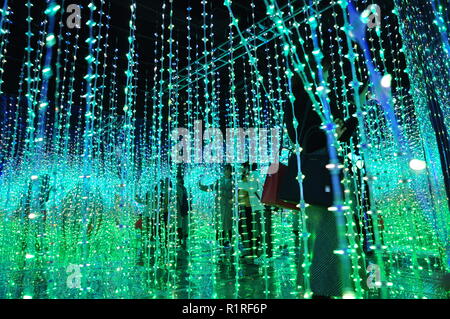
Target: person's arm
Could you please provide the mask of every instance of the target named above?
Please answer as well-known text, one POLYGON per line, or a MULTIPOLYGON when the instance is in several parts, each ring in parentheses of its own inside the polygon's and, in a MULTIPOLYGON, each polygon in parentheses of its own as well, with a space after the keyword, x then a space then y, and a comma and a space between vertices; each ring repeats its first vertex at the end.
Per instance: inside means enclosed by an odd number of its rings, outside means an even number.
POLYGON ((213 184, 207 186, 202 184, 200 179, 197 184, 200 190, 207 192, 209 192, 213 191, 217 184, 217 182, 216 182, 213 184))
POLYGON ((136 194, 135 199, 135 201, 139 204, 146 205, 147 203, 147 201, 142 199, 139 195, 136 194))

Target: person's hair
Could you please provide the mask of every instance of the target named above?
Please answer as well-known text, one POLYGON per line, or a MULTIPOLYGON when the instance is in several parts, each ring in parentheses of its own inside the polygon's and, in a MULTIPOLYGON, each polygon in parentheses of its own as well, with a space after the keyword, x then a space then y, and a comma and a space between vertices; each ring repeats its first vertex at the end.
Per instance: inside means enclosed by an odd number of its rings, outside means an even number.
POLYGON ((177 167, 177 179, 183 179, 184 175, 184 171, 182 166, 178 166, 180 167, 177 167))

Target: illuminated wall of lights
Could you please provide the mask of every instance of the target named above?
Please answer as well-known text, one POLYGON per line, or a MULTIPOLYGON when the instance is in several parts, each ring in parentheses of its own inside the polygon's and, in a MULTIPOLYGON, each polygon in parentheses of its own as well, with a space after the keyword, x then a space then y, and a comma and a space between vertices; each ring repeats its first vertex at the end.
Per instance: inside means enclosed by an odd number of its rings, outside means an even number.
MULTIPOLYGON (((239 219, 243 216, 238 201, 240 163, 232 161, 231 239, 221 216, 223 195, 218 187, 203 188, 221 180, 225 164, 201 161, 201 141, 193 137, 192 161, 181 165, 172 161, 171 150, 175 143, 170 132, 182 126, 192 133, 204 122, 204 128, 283 128, 284 109, 294 107, 296 96, 291 87, 294 76, 300 78, 326 133, 331 169, 342 169, 343 175, 333 174, 334 182, 343 186, 334 190, 334 204, 327 210, 337 218, 338 243, 335 251, 341 263, 342 298, 446 298, 447 292, 437 284, 431 288, 425 283, 448 273, 450 264, 448 179, 450 170, 448 137, 450 128, 448 10, 444 1, 394 0, 390 12, 382 11, 375 0, 305 1, 248 0, 251 27, 242 29, 233 1, 225 0, 221 5, 229 13, 228 42, 216 43, 211 1, 201 0, 201 32, 192 27, 192 7, 185 6, 186 23, 176 24, 173 1, 161 0, 161 26, 151 36, 154 73, 141 72, 137 32, 139 4, 130 0, 127 50, 117 46, 110 35, 114 22, 108 12, 108 0, 92 1, 83 11, 81 28, 68 29, 66 22, 68 3, 48 0, 44 13, 37 10, 31 0, 24 1, 27 19, 18 21, 7 0, 3 2, 0 25, 0 298, 238 298, 250 290, 249 297, 268 298, 311 298, 310 267, 313 253, 308 246, 305 205, 296 211, 272 207, 263 224, 263 232, 270 230, 274 253, 257 265, 255 286, 249 281, 241 247, 239 219), (27 25, 26 40, 18 79, 6 77, 11 29, 20 22, 27 25), (330 101, 338 95, 337 108, 345 118, 357 118, 357 141, 344 146, 338 143, 330 101), (181 216, 176 176, 181 172, 187 194, 187 217, 181 216), (18 84, 17 95, 5 94, 3 84, 13 81, 18 84), (322 61, 332 51, 329 77, 324 76, 322 61), (183 27, 189 45, 180 47, 176 34, 183 27), (178 228, 186 221, 187 242, 180 241, 178 228), (359 91, 367 83, 372 95, 361 101, 359 91), (256 10, 267 12, 263 22, 256 21, 256 10), (138 100, 143 101, 142 120, 136 114, 138 100), (127 69, 119 68, 119 59, 126 59, 127 69)), ((267 243, 257 255, 267 256, 267 243)))

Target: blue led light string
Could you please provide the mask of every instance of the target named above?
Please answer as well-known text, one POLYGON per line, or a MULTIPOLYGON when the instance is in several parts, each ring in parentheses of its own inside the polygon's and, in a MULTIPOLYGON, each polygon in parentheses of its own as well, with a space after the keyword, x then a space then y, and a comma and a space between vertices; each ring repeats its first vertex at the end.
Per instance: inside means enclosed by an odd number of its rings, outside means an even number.
POLYGON ((8 0, 5 0, 3 6, 1 10, 0 23, 0 31, 1 35, 7 34, 8 33, 6 29, 5 31, 3 28, 5 21, 10 13, 8 9, 8 0))
POLYGON ((48 96, 49 83, 51 78, 53 75, 52 65, 53 57, 53 49, 56 40, 54 33, 56 21, 55 16, 57 12, 62 8, 51 0, 47 0, 47 8, 44 12, 48 18, 48 28, 46 32, 45 44, 46 50, 44 61, 44 66, 42 70, 42 83, 40 91, 38 117, 38 128, 36 134, 36 141, 37 143, 35 153, 36 159, 34 171, 40 171, 39 163, 45 149, 46 121, 46 117, 49 105, 48 96))
POLYGON ((78 30, 77 30, 73 47, 74 49, 72 53, 73 58, 71 62, 71 68, 69 78, 68 93, 67 110, 64 119, 62 123, 63 129, 63 140, 64 144, 63 149, 63 157, 66 162, 70 153, 70 133, 72 113, 73 108, 74 104, 74 96, 75 90, 74 86, 75 82, 75 75, 77 58, 78 54, 79 44, 79 38, 80 38, 78 30))
MULTIPOLYGON (((363 122, 364 124, 363 113, 361 109, 361 104, 358 98, 360 84, 357 79, 355 63, 355 54, 353 50, 352 41, 349 33, 351 29, 348 19, 346 10, 348 5, 348 1, 343 1, 340 5, 343 13, 344 21, 343 29, 346 35, 346 41, 348 52, 346 58, 350 60, 352 75, 352 86, 357 115, 359 131, 361 135, 361 149, 365 157, 369 191, 372 189, 371 179, 373 178, 369 169, 370 166, 367 159, 371 157, 366 155, 369 151, 369 147, 364 131, 363 122)), ((374 204, 373 197, 371 197, 371 210, 373 218, 373 223, 375 242, 375 253, 377 265, 380 267, 380 280, 382 285, 380 289, 382 298, 386 297, 386 287, 383 283, 385 280, 385 275, 382 257, 382 249, 383 249, 380 238, 379 224, 378 211, 374 204)), ((371 72, 370 67, 368 72, 371 72)))
POLYGON ((7 54, 7 47, 9 43, 10 28, 11 22, 10 18, 13 13, 8 7, 8 1, 5 1, 4 4, 3 9, 1 9, 0 28, 0 94, 3 94, 2 87, 4 82, 3 77, 5 69, 5 65, 7 61, 6 52, 7 54))
MULTIPOLYGON (((5 66, 9 57, 6 56, 9 42, 10 28, 11 22, 10 17, 13 14, 8 7, 8 1, 5 1, 3 9, 1 9, 0 34, 0 96, 4 93, 2 89, 4 81, 3 76, 4 78, 5 66)), ((8 158, 8 151, 9 147, 2 147, 0 150, 0 163, 6 163, 8 158)), ((10 126, 6 124, 8 122, 7 118, 7 114, 5 114, 5 122, 3 125, 2 130, 9 130, 10 126)), ((4 133, 0 137, 0 141, 7 140, 10 132, 1 132, 4 133)), ((23 81, 23 70, 22 68, 20 81, 23 81)), ((20 93, 19 95, 19 103, 20 101, 20 93)), ((19 111, 19 108, 16 109, 19 111)))
MULTIPOLYGON (((47 152, 53 152, 53 157, 52 162, 56 164, 58 158, 60 134, 59 133, 60 129, 61 115, 62 113, 61 108, 62 106, 60 102, 61 93, 63 92, 61 85, 61 72, 62 64, 61 64, 63 36, 62 37, 63 29, 63 14, 61 14, 58 23, 57 22, 58 31, 55 42, 56 48, 55 71, 55 90, 53 99, 54 103, 53 110, 54 110, 53 125, 53 130, 49 132, 52 140, 50 145, 47 145, 47 152)), ((52 175, 55 176, 56 172, 55 173, 56 165, 52 168, 54 170, 52 175)), ((64 0, 62 0, 61 5, 63 9, 65 6, 64 0)))

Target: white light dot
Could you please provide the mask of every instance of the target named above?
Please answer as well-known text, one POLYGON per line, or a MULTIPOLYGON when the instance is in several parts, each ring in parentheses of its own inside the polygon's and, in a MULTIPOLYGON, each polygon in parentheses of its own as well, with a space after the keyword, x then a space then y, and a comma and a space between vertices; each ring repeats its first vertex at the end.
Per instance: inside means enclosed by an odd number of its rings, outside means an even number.
POLYGON ((389 88, 391 87, 392 77, 390 74, 386 74, 386 76, 385 74, 381 80, 381 85, 385 88, 389 88))
POLYGON ((343 295, 343 299, 355 299, 355 295, 354 292, 345 292, 343 295))
POLYGON ((421 171, 425 169, 426 167, 426 162, 422 160, 414 159, 412 159, 409 164, 409 167, 413 170, 417 171, 421 171))

